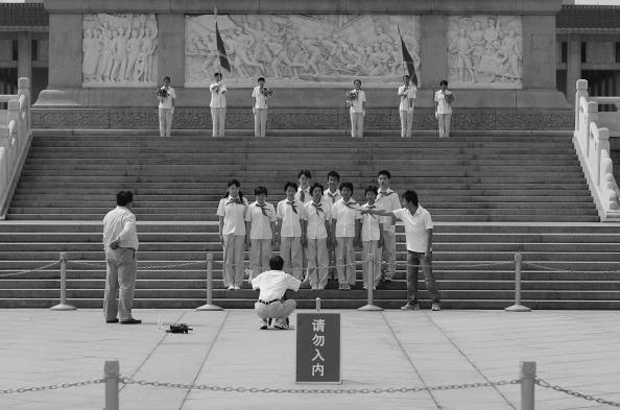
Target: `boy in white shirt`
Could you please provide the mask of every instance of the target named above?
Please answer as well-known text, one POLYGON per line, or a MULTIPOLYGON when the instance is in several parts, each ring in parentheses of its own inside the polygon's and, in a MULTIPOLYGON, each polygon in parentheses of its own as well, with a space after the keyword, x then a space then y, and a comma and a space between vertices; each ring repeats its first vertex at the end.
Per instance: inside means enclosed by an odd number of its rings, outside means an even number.
MULTIPOLYGON (((328 188, 324 192, 324 198, 327 208, 331 210, 332 206, 343 197, 342 196, 338 188, 340 176, 337 171, 330 171, 327 175, 327 180, 328 188)), ((336 264, 335 247, 336 247, 335 240, 328 244, 329 262, 329 273, 332 279, 336 279, 336 270, 335 266, 336 264)))
POLYGON ((284 189, 287 198, 278 203, 276 215, 278 222, 278 228, 280 243, 280 255, 284 261, 284 270, 299 280, 303 279, 302 268, 303 264, 302 247, 301 214, 302 203, 294 198, 297 191, 297 184, 293 182, 286 182, 284 189))
POLYGON ((256 201, 248 206, 248 210, 245 217, 246 225, 246 231, 249 233, 248 240, 250 264, 252 272, 248 280, 250 281, 260 273, 269 269, 269 261, 272 255, 272 245, 275 244, 276 212, 272 204, 266 202, 268 192, 267 188, 263 186, 259 186, 255 190, 256 201))
POLYGON ((312 289, 319 290, 325 289, 328 278, 328 243, 330 235, 331 223, 331 209, 323 198, 323 188, 320 184, 314 183, 310 190, 312 194, 312 200, 303 206, 302 219, 302 235, 305 239, 304 244, 306 251, 308 262, 308 277, 312 289))
POLYGON ((214 73, 215 82, 210 85, 211 99, 210 105, 213 127, 213 137, 223 137, 225 133, 225 120, 227 103, 226 105, 226 95, 227 89, 226 85, 221 82, 222 78, 222 74, 219 72, 214 73))
POLYGON ((403 221, 405 229, 407 252, 407 303, 400 308, 404 310, 416 310, 420 308, 417 300, 418 280, 418 268, 422 267, 425 278, 427 290, 431 298, 432 305, 431 310, 440 311, 440 298, 432 268, 432 253, 433 223, 429 212, 419 205, 417 193, 413 191, 407 191, 402 194, 403 208, 393 211, 388 211, 373 209, 367 209, 362 212, 375 215, 388 216, 393 216, 403 221))
POLYGON ((298 172, 298 179, 299 185, 297 193, 295 194, 295 198, 302 203, 306 204, 312 201, 312 195, 310 191, 310 186, 312 175, 310 170, 303 169, 298 172))
POLYGON ((268 107, 267 100, 272 96, 272 91, 264 87, 265 81, 264 77, 258 77, 258 86, 254 87, 252 94, 254 100, 253 111, 255 122, 255 137, 265 137, 266 130, 267 112, 268 107))
MULTIPOLYGON (((379 282, 381 277, 381 249, 383 245, 383 227, 382 218, 369 214, 363 214, 361 232, 363 271, 364 290, 371 286, 375 289, 379 282)), ((368 186, 365 190, 366 204, 362 205, 361 211, 376 209, 381 209, 376 206, 375 202, 378 190, 376 186, 368 186)))
MULTIPOLYGON (((396 220, 392 216, 380 217, 383 224, 383 235, 382 260, 385 261, 384 275, 384 279, 387 283, 393 279, 395 272, 396 248, 396 235, 395 224, 396 220)), ((387 170, 382 170, 378 172, 377 179, 379 186, 378 195, 376 201, 376 205, 380 208, 387 211, 392 211, 402 208, 398 194, 394 191, 390 189, 389 185, 391 177, 391 173, 387 170)))
POLYGON ((170 85, 171 80, 169 76, 164 76, 164 85, 159 89, 157 94, 159 102, 158 110, 159 112, 159 119, 160 137, 170 137, 175 104, 176 94, 174 89, 170 85))
POLYGON ((416 84, 411 84, 409 75, 404 75, 403 80, 404 84, 398 88, 398 93, 400 100, 399 111, 401 123, 401 137, 406 138, 411 138, 414 106, 414 100, 417 96, 417 88, 416 84))
POLYGON ((356 274, 355 247, 359 246, 361 226, 361 215, 359 211, 359 205, 355 200, 351 199, 353 192, 353 185, 349 182, 345 182, 340 185, 342 198, 333 205, 332 210, 332 225, 331 232, 336 242, 336 268, 338 276, 339 290, 349 290, 356 284, 356 274))
POLYGON ((366 101, 365 92, 361 88, 361 80, 355 78, 354 83, 354 89, 348 92, 347 99, 346 101, 350 108, 351 130, 351 134, 352 138, 363 138, 363 128, 365 113, 365 105, 366 101))

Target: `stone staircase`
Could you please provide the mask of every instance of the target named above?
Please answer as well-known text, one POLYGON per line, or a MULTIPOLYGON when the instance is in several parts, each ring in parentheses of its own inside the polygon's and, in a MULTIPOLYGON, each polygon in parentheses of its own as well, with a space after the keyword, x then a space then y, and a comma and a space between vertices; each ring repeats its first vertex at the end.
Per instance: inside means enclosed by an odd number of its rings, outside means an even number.
MULTIPOLYGON (((58 259, 60 251, 69 253, 68 300, 79 307, 101 307, 104 270, 100 219, 113 206, 116 191, 129 188, 136 193, 134 210, 138 218, 141 246, 136 306, 192 308, 204 304, 206 253, 214 253, 215 301, 223 307, 250 307, 257 294, 249 288, 234 292, 221 288, 221 248, 217 238, 216 205, 226 188, 225 181, 235 176, 242 182, 242 189, 251 200, 254 186, 267 185, 272 203, 282 198, 284 181, 295 180, 298 169, 311 169, 316 180, 323 182, 328 171, 335 169, 356 187, 355 197, 361 200, 363 187, 375 182, 376 171, 385 168, 393 173, 392 187, 398 191, 415 189, 436 223, 434 261, 445 308, 501 308, 512 304, 515 251, 524 254, 524 303, 534 308, 620 308, 620 258, 617 252, 620 226, 598 223, 598 217, 567 133, 513 133, 460 135, 444 141, 425 134, 407 142, 389 132, 378 132, 358 142, 340 133, 281 132, 262 140, 238 134, 216 140, 188 133, 165 140, 148 133, 38 131, 35 136, 6 221, 0 224, 0 274, 37 268, 58 259)), ((0 307, 48 307, 58 302, 58 267, 0 280, 0 307)), ((302 307, 310 307, 319 295, 325 307, 355 308, 365 304, 365 294, 360 288, 347 293, 335 290, 332 281, 324 292, 302 290, 297 297, 302 307)), ((399 225, 399 261, 396 280, 375 292, 376 303, 386 308, 398 308, 404 297, 404 235, 399 225)))

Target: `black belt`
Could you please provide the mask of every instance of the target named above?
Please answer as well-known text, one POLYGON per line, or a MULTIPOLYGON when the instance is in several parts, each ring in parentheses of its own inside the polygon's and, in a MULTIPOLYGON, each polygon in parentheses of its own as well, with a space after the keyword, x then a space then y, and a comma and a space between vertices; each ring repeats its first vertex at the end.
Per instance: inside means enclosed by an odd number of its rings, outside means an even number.
POLYGON ((270 301, 264 301, 259 299, 259 303, 261 303, 267 305, 277 302, 281 302, 281 299, 274 299, 270 301))

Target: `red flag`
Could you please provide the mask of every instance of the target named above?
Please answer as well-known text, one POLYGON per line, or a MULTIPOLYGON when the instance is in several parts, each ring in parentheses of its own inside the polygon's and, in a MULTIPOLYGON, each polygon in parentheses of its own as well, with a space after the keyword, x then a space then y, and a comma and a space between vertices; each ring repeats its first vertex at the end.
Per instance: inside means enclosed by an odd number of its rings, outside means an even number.
POLYGON ((219 56, 220 62, 220 66, 230 72, 231 72, 231 68, 226 52, 223 41, 219 32, 217 22, 216 20, 215 25, 216 37, 217 49, 219 56))
POLYGON ((418 85, 418 81, 417 76, 415 70, 414 62, 406 46, 399 28, 399 34, 401 41, 401 45, 404 63, 406 64, 408 73, 413 84, 418 85))

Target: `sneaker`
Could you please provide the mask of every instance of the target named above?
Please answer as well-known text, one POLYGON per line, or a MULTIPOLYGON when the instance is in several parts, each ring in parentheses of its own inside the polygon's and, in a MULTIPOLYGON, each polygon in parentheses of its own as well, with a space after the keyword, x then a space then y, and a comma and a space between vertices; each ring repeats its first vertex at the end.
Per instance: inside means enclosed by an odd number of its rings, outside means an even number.
POLYGON ((274 324, 274 328, 281 330, 289 330, 290 328, 290 327, 287 320, 283 321, 279 320, 277 320, 275 326, 274 324))
POLYGON ((267 330, 269 326, 269 321, 266 319, 261 319, 260 321, 261 323, 260 330, 267 330))
POLYGON ((133 318, 128 319, 122 320, 121 319, 120 324, 138 324, 142 323, 142 320, 133 318))
POLYGON ((242 288, 239 286, 235 285, 234 287, 233 285, 233 290, 239 290, 242 288))
POLYGON ((232 285, 231 285, 226 289, 230 290, 234 290, 236 288, 232 285))
POLYGON ((419 304, 415 303, 414 304, 408 303, 405 304, 405 305, 401 307, 401 310, 419 310, 420 308, 419 304))
POLYGON ((433 303, 431 309, 433 311, 440 311, 441 309, 440 305, 438 304, 440 303, 433 303))

